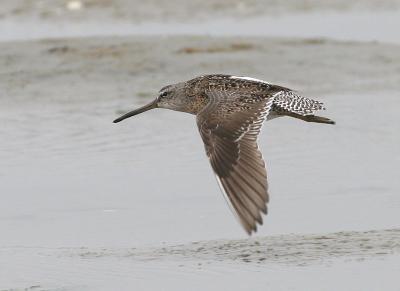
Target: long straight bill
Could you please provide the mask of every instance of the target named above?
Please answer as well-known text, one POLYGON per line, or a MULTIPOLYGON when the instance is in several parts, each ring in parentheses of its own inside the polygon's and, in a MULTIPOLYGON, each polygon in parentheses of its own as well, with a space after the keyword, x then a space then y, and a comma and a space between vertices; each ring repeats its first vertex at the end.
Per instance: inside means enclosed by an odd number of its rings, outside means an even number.
POLYGON ((114 120, 114 121, 112 122, 117 123, 125 119, 136 115, 152 109, 157 108, 157 99, 155 100, 149 104, 146 105, 142 107, 129 112, 114 120))

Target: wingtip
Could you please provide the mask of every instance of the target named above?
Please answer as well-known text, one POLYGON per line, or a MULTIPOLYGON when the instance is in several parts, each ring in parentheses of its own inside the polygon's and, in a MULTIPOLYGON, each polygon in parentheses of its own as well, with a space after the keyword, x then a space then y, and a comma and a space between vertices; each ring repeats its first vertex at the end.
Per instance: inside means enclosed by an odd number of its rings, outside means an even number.
POLYGON ((245 230, 248 236, 251 237, 254 232, 255 234, 257 230, 252 228, 253 229, 247 229, 245 230))
MULTIPOLYGON (((243 225, 243 227, 248 236, 250 237, 257 232, 257 223, 253 223, 255 224, 251 226, 249 225, 248 227, 243 225)), ((259 224, 262 225, 262 223, 259 224)))

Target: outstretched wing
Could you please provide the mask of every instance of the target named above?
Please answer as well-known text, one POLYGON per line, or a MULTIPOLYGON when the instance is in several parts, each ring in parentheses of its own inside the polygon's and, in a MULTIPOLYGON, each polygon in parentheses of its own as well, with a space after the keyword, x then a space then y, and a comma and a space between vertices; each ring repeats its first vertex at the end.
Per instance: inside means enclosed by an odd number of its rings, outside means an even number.
POLYGON ((265 120, 272 106, 273 96, 269 97, 252 95, 248 96, 236 96, 237 93, 216 91, 210 90, 207 94, 210 100, 207 106, 197 116, 197 122, 201 136, 205 145, 206 152, 221 188, 231 207, 248 234, 257 230, 257 223, 262 224, 261 212, 267 214, 267 204, 269 199, 268 192, 267 175, 263 158, 257 144, 258 135, 265 120))

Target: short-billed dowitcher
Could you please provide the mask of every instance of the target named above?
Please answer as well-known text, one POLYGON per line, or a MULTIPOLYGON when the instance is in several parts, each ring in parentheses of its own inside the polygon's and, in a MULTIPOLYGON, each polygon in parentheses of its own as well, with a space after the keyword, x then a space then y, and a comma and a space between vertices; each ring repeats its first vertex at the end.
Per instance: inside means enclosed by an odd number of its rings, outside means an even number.
POLYGON ((116 123, 130 117, 154 108, 163 108, 190 113, 196 115, 198 128, 202 139, 205 145, 205 149, 221 189, 229 205, 248 234, 257 231, 257 223, 263 224, 261 213, 266 214, 269 199, 266 168, 262 155, 258 147, 257 139, 264 121, 281 116, 289 116, 309 122, 335 124, 331 119, 314 115, 316 111, 324 109, 322 103, 302 96, 288 88, 270 84, 264 81, 247 77, 240 77, 229 75, 216 74, 201 76, 188 81, 166 86, 160 90, 157 98, 149 104, 125 114, 114 121, 116 123))

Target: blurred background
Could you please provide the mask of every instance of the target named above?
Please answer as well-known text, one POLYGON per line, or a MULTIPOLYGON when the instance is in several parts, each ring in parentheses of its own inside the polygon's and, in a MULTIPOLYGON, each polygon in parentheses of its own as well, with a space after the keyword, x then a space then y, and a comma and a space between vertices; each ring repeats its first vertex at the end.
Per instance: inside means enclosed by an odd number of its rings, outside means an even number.
MULTIPOLYGON (((400 217, 400 125, 398 121, 400 78, 400 0, 332 1, 274 1, 172 0, 168 1, 88 0, 0 0, 0 290, 124 290, 135 287, 141 290, 203 290, 211 281, 215 290, 230 287, 236 290, 256 290, 269 286, 274 290, 321 290, 320 285, 330 281, 333 290, 396 290, 395 276, 400 270, 398 234, 400 217), (255 237, 249 240, 227 207, 213 175, 193 116, 166 110, 154 110, 119 124, 111 123, 117 116, 154 99, 161 87, 209 73, 224 73, 261 79, 300 91, 303 95, 323 101, 328 110, 321 114, 338 122, 335 126, 305 123, 287 118, 265 123, 259 144, 267 164, 271 197, 268 215, 255 237), (377 237, 367 237, 375 251, 351 260, 360 247, 358 243, 348 246, 346 258, 333 263, 334 252, 321 258, 321 254, 310 252, 306 256, 318 262, 302 267, 304 256, 288 264, 279 261, 288 251, 267 240, 261 252, 275 253, 278 259, 243 262, 239 255, 232 259, 232 249, 239 253, 246 252, 246 245, 274 236, 285 242, 300 241, 312 234, 322 235, 345 231, 355 232, 373 231, 377 237), (195 241, 203 241, 207 260, 184 253, 168 260, 176 249, 157 255, 162 248, 180 245, 182 251, 195 241), (216 245, 233 242, 217 260, 216 245), (234 239, 243 239, 237 247, 234 239)), ((294 243, 291 252, 301 253, 294 243)))

